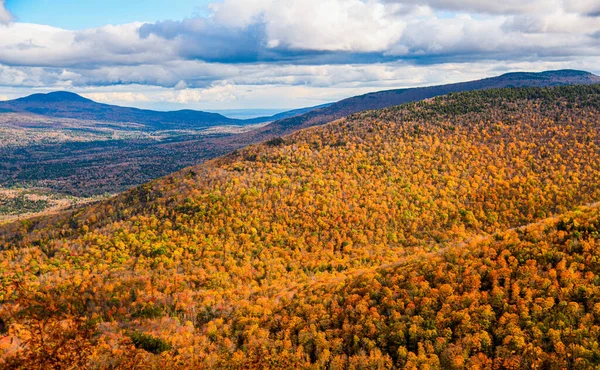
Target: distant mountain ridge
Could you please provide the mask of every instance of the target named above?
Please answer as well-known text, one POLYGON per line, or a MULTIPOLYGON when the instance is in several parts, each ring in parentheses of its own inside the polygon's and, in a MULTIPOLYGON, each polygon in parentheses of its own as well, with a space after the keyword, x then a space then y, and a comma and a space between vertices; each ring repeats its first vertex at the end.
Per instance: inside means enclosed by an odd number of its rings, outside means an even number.
POLYGON ((45 94, 35 94, 25 97, 9 101, 0 102, 0 113, 31 113, 56 118, 64 118, 88 120, 135 123, 146 125, 150 129, 174 129, 201 128, 222 125, 238 125, 255 124, 274 121, 307 113, 311 110, 324 107, 327 105, 299 109, 280 113, 273 116, 260 117, 246 120, 229 118, 217 113, 192 110, 183 110, 164 112, 105 104, 96 102, 74 93, 63 91, 58 91, 45 94))
POLYGON ((141 123, 152 129, 164 129, 206 127, 217 125, 234 124, 242 123, 238 120, 231 119, 216 113, 188 110, 183 110, 171 112, 163 112, 111 105, 99 103, 70 92, 59 91, 46 94, 36 94, 10 101, 0 102, 0 112, 30 113, 57 118, 66 118, 88 120, 141 123))
POLYGON ((529 87, 544 87, 568 85, 577 85, 600 84, 600 77, 589 72, 576 70, 555 70, 557 71, 533 72, 513 72, 494 77, 473 81, 435 86, 389 90, 370 93, 345 99, 323 108, 314 110, 302 115, 274 122, 257 131, 245 134, 244 140, 260 141, 267 137, 287 134, 299 129, 323 124, 356 113, 367 110, 375 110, 457 92, 502 88, 529 87), (254 136, 250 140, 248 136, 254 136))
POLYGON ((268 116, 246 119, 243 121, 246 123, 258 123, 271 122, 280 120, 290 118, 304 114, 314 110, 325 108, 330 106, 335 103, 329 103, 311 107, 310 107, 291 110, 278 113, 272 116, 268 116))
MULTIPOLYGON (((48 187, 57 192, 78 196, 87 196, 119 192, 186 167, 204 162, 247 146, 276 138, 307 127, 321 125, 362 111, 388 107, 456 92, 520 86, 528 87, 600 83, 600 77, 583 71, 564 70, 539 73, 511 73, 487 79, 448 85, 383 91, 350 98, 303 114, 302 110, 292 111, 269 117, 247 120, 233 120, 220 115, 194 111, 156 112, 98 104, 74 94, 60 92, 43 95, 35 95, 10 102, 0 103, 0 111, 7 108, 22 112, 23 127, 27 127, 28 140, 35 136, 48 137, 50 141, 39 141, 34 145, 1 146, 10 141, 7 135, 0 142, 0 185, 6 186, 23 185, 48 187), (242 125, 261 122, 271 122, 263 127, 245 127, 246 131, 222 131, 218 129, 205 133, 174 130, 156 141, 152 132, 131 136, 139 131, 182 129, 200 129, 222 125, 242 125), (54 131, 49 133, 48 126, 62 120, 61 115, 87 115, 90 119, 89 125, 77 126, 56 124, 54 131), (51 109, 52 119, 46 124, 29 123, 26 113, 37 108, 51 109), (82 110, 86 105, 98 109, 105 119, 116 119, 104 125, 95 112, 82 110), (118 135, 103 136, 104 129, 120 131, 118 135), (88 138, 90 126, 101 130, 93 132, 93 141, 88 138), (204 115, 213 121, 192 119, 204 115), (292 118, 276 119, 287 114, 297 115, 292 118), (54 135, 60 137, 65 132, 67 139, 57 140, 54 135), (76 107, 79 111, 69 112, 68 107, 76 107), (132 121, 146 126, 130 125, 132 121)), ((0 126, 2 117, 9 125, 17 125, 19 113, 12 117, 0 114, 0 126)), ((43 121, 44 116, 33 118, 43 121)))
POLYGON ((247 119, 237 119, 229 118, 221 114, 194 110, 182 110, 165 112, 112 105, 96 102, 71 92, 60 91, 43 94, 36 94, 9 101, 0 102, 0 113, 31 113, 56 118, 64 118, 144 124, 149 129, 159 130, 172 129, 195 129, 225 125, 242 125, 272 122, 262 129, 236 137, 236 142, 254 143, 268 137, 287 134, 302 128, 323 124, 361 111, 379 109, 456 92, 512 87, 544 87, 551 86, 600 83, 600 77, 588 72, 575 70, 558 70, 537 73, 531 72, 519 72, 507 73, 500 76, 474 81, 436 86, 388 90, 370 93, 345 99, 335 103, 293 110, 270 116, 247 119))

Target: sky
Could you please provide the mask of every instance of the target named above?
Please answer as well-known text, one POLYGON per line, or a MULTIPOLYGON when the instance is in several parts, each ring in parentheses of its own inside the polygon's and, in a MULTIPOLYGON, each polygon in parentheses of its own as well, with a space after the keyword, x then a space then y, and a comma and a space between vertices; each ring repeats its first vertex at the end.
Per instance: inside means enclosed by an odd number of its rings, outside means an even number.
POLYGON ((372 91, 458 82, 493 76, 512 71, 537 71, 568 68, 600 73, 600 0, 220 0, 114 0, 92 1, 70 0, 0 0, 0 101, 34 93, 61 90, 72 91, 101 102, 161 110, 189 108, 216 111, 240 111, 258 109, 281 110, 317 105, 372 91))
POLYGON ((43 24, 70 30, 78 30, 101 27, 108 24, 124 24, 134 22, 152 22, 187 18, 195 16, 206 16, 210 14, 208 6, 211 2, 207 0, 180 0, 176 1, 156 0, 133 1, 129 0, 113 0, 93 1, 71 0, 6 0, 6 7, 13 15, 14 20, 19 22, 43 24))

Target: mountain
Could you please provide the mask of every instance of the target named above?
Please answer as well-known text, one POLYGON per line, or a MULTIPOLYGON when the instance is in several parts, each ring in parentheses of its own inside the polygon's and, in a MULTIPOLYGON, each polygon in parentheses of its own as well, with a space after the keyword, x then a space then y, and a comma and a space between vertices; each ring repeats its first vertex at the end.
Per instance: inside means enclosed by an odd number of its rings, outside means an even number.
POLYGON ((482 80, 442 86, 384 91, 351 98, 323 107, 310 107, 308 113, 297 110, 269 117, 247 120, 233 120, 214 114, 190 111, 176 112, 154 112, 99 104, 70 93, 58 93, 37 95, 11 102, 0 103, 22 112, 27 110, 57 116, 84 117, 92 121, 70 122, 66 119, 43 116, 30 117, 30 113, 0 114, 0 129, 5 140, 0 143, 0 184, 7 187, 40 187, 52 192, 84 197, 117 193, 188 166, 196 164, 253 144, 276 138, 306 127, 323 124, 363 110, 386 107, 456 91, 502 87, 554 85, 561 84, 588 84, 600 81, 599 77, 586 72, 565 70, 539 73, 513 73, 482 80), (105 119, 147 123, 145 127, 125 122, 110 122, 105 119), (272 122, 259 129, 249 124, 272 122), (231 124, 241 126, 230 130, 219 126, 231 124), (216 126, 206 131, 208 123, 216 126), (293 118, 277 119, 293 114, 293 118), (35 110, 41 107, 50 111, 35 110), (171 130, 183 127, 187 130, 171 130))
POLYGON ((284 119, 273 123, 255 132, 246 134, 243 140, 253 140, 252 135, 259 141, 267 137, 287 134, 296 130, 326 123, 361 111, 379 109, 434 97, 456 92, 491 89, 495 88, 532 87, 540 87, 585 84, 600 84, 600 77, 588 72, 573 70, 558 70, 537 73, 525 72, 508 73, 500 76, 475 81, 427 87, 389 90, 371 93, 342 100, 323 108, 314 110, 300 116, 284 119))
POLYGON ((70 92, 56 92, 45 94, 36 94, 15 100, 0 102, 0 112, 9 113, 32 113, 48 117, 144 124, 149 129, 155 130, 201 128, 224 125, 241 125, 273 122, 269 125, 255 132, 240 136, 234 141, 248 143, 257 142, 269 137, 290 133, 298 129, 326 123, 360 111, 378 109, 456 92, 508 87, 537 87, 580 84, 591 84, 600 83, 600 77, 584 71, 568 70, 535 73, 523 72, 506 74, 496 77, 475 81, 438 86, 380 91, 346 99, 335 103, 285 112, 272 116, 244 120, 232 119, 216 113, 188 110, 164 112, 124 107, 98 103, 70 92))
POLYGON ((334 103, 329 103, 320 105, 306 108, 302 108, 283 112, 270 116, 261 117, 249 119, 243 121, 250 124, 255 123, 255 124, 267 122, 271 122, 294 117, 302 115, 315 110, 325 108, 333 104, 334 103))
POLYGON ((600 85, 545 88, 494 89, 459 93, 356 115, 248 147, 135 188, 106 201, 45 218, 23 220, 0 228, 0 368, 68 367, 75 368, 487 368, 597 368, 600 364, 597 339, 600 329, 598 209, 582 207, 600 199, 600 85))
POLYGON ((10 101, 0 102, 0 112, 9 113, 31 113, 48 117, 117 122, 144 124, 149 129, 166 129, 207 127, 217 125, 240 124, 238 120, 230 119, 219 114, 188 110, 169 112, 162 112, 117 106, 99 103, 70 92, 54 92, 46 94, 36 94, 10 101))
POLYGON ((184 110, 164 112, 117 106, 99 103, 70 92, 54 92, 46 94, 36 94, 10 101, 0 102, 0 113, 30 113, 48 117, 100 121, 144 124, 146 128, 155 130, 178 129, 194 129, 224 125, 242 125, 269 122, 302 114, 326 105, 283 112, 273 116, 256 118, 247 120, 231 119, 219 114, 192 110, 184 110))

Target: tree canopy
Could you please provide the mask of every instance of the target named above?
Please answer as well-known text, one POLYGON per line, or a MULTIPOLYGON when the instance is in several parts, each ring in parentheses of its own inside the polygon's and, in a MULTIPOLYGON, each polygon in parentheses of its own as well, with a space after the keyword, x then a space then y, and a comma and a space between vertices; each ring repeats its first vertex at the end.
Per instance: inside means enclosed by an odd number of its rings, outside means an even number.
POLYGON ((598 247, 598 209, 582 207, 600 200, 600 85, 535 89, 506 89, 456 94, 378 111, 369 111, 247 148, 146 184, 104 202, 51 217, 23 221, 0 228, 0 321, 0 365, 10 368, 61 367, 116 368, 391 368, 588 368, 599 365, 598 323, 600 319, 598 247))

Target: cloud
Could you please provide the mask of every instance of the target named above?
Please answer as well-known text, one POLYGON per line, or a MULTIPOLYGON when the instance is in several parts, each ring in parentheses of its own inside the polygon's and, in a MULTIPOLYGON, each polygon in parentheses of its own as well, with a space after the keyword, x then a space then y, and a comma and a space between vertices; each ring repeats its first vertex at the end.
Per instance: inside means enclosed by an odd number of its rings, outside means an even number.
POLYGON ((290 49, 365 52, 381 51, 396 40, 402 32, 406 23, 395 15, 396 6, 374 1, 348 0, 258 1, 242 2, 238 0, 227 0, 222 3, 214 5, 215 19, 231 27, 247 27, 254 22, 263 23, 268 41, 275 45, 284 45, 290 49))
POLYGON ((552 57, 599 55, 593 36, 600 28, 600 18, 587 15, 597 7, 596 3, 583 0, 576 6, 564 0, 547 0, 556 2, 556 8, 546 6, 543 12, 522 13, 540 6, 541 1, 473 1, 429 0, 428 6, 418 6, 416 0, 377 1, 345 0, 226 0, 212 6, 212 16, 153 23, 136 23, 103 27, 78 31, 70 31, 42 25, 13 23, 0 33, 0 63, 4 65, 70 69, 75 73, 92 77, 104 72, 105 83, 153 83, 173 86, 186 78, 171 70, 173 64, 195 61, 218 65, 221 70, 199 75, 191 84, 212 83, 215 74, 229 75, 229 65, 263 63, 308 65, 387 63, 403 58, 421 63, 436 63, 441 60, 475 60, 526 59, 537 56, 552 57), (508 13, 480 17, 468 13, 438 14, 439 9, 454 7, 462 11, 483 11, 508 13), (145 78, 149 69, 155 73, 154 77, 145 78))
POLYGON ((600 3, 596 0, 579 0, 573 1, 567 0, 563 0, 565 8, 569 11, 587 15, 591 17, 600 17, 600 3))
POLYGON ((385 0, 385 2, 390 3, 413 5, 426 5, 434 9, 466 13, 473 13, 497 15, 538 14, 546 14, 558 11, 563 11, 586 16, 597 16, 600 12, 600 3, 596 0, 504 0, 500 1, 496 0, 385 0))
POLYGON ((12 23, 0 32, 0 47, 3 51, 0 55, 0 63, 8 65, 14 65, 48 67, 77 67, 92 68, 97 66, 116 65, 135 65, 147 63, 155 63, 167 61, 175 55, 175 45, 162 42, 162 39, 151 37, 144 39, 139 36, 140 23, 135 23, 115 26, 111 25, 98 28, 76 31, 65 30, 49 26, 23 23, 12 23))
POLYGON ((0 25, 5 25, 9 23, 12 19, 12 17, 11 13, 7 10, 5 2, 5 0, 0 0, 0 25))
POLYGON ((179 57, 186 59, 201 59, 208 62, 237 63, 253 62, 260 60, 276 60, 280 57, 276 51, 271 51, 265 47, 265 32, 263 24, 255 24, 242 29, 230 28, 219 24, 209 19, 198 18, 194 19, 187 19, 181 22, 173 21, 167 21, 154 24, 145 24, 139 28, 139 36, 144 40, 153 37, 162 39, 176 48, 179 57))
MULTIPOLYGON (((171 88, 145 84, 113 85, 74 85, 67 88, 92 99, 115 104, 156 109, 180 109, 184 107, 209 111, 236 108, 246 109, 271 108, 289 109, 315 105, 369 92, 397 88, 434 85, 478 79, 513 71, 538 71, 571 68, 599 72, 596 57, 584 57, 574 61, 567 59, 542 62, 538 61, 482 61, 459 63, 445 63, 432 66, 401 62, 381 64, 353 65, 301 66, 264 64, 250 65, 238 65, 239 71, 226 79, 201 87, 189 87, 179 90, 171 88)), ((15 87, 0 87, 0 94, 12 98, 21 96, 34 92, 45 92, 61 89, 49 84, 43 84, 33 88, 15 87)))
MULTIPOLYGON (((211 5, 212 14, 181 20, 117 25, 74 31, 42 25, 12 22, 0 27, 0 84, 7 89, 71 89, 99 94, 97 100, 144 104, 161 100, 169 104, 236 104, 257 103, 253 95, 281 100, 275 93, 287 93, 297 98, 311 90, 316 96, 330 90, 332 95, 359 92, 371 89, 408 86, 457 80, 459 75, 448 67, 461 71, 475 66, 480 73, 464 73, 462 79, 494 73, 500 66, 529 67, 538 71, 542 66, 596 68, 590 61, 600 58, 600 21, 598 0, 509 0, 505 1, 459 0, 224 0, 211 5)), ((0 5, 0 20, 5 9, 0 5)))
POLYGON ((271 62, 308 63, 322 64, 340 61, 347 62, 353 58, 361 58, 362 54, 379 53, 400 37, 405 23, 391 14, 389 10, 398 7, 376 2, 365 2, 358 0, 251 1, 228 0, 212 6, 215 13, 213 17, 188 19, 181 21, 169 21, 143 25, 140 29, 140 37, 145 38, 153 35, 177 45, 180 57, 188 59, 199 59, 209 62, 232 63, 271 62))
POLYGON ((388 62, 399 57, 417 60, 422 63, 433 62, 440 59, 471 60, 525 59, 537 56, 552 57, 593 54, 598 55, 590 35, 600 29, 600 18, 588 17, 597 6, 597 1, 582 0, 575 5, 568 0, 509 0, 505 1, 455 0, 396 0, 380 1, 334 0, 275 1, 271 0, 226 0, 212 6, 214 13, 213 17, 144 25, 140 30, 143 37, 151 35, 179 43, 180 58, 226 63, 244 63, 267 62, 309 64, 388 62), (439 14, 439 10, 454 10, 457 14, 439 14), (470 13, 488 13, 484 18, 470 13), (220 49, 215 44, 224 45, 220 49))
POLYGON ((149 98, 144 94, 139 92, 98 92, 94 93, 88 93, 83 95, 88 98, 98 102, 108 103, 121 102, 132 104, 132 103, 149 102, 149 98))

